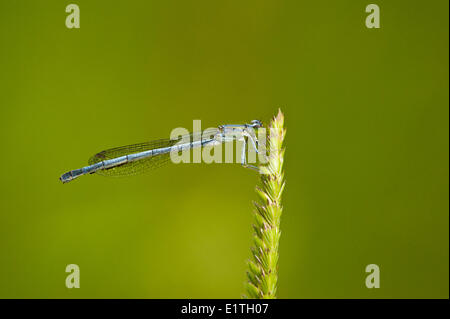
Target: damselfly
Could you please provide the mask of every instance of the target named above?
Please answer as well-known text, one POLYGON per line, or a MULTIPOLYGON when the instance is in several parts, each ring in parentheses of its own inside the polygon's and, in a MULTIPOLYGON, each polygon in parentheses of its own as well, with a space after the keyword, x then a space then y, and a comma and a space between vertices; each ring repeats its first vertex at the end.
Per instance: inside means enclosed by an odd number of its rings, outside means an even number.
POLYGON ((262 123, 258 120, 253 120, 250 124, 232 125, 222 125, 217 128, 208 130, 201 132, 195 132, 185 136, 180 136, 175 139, 164 139, 109 149, 98 153, 89 159, 89 165, 63 174, 60 179, 64 184, 82 175, 95 173, 107 176, 120 176, 137 174, 150 169, 159 167, 168 162, 170 158, 170 154, 199 147, 214 146, 235 140, 243 142, 241 157, 241 166, 258 169, 254 166, 247 164, 246 153, 246 146, 249 140, 252 147, 258 154, 258 140, 255 133, 255 129, 262 128, 262 123))

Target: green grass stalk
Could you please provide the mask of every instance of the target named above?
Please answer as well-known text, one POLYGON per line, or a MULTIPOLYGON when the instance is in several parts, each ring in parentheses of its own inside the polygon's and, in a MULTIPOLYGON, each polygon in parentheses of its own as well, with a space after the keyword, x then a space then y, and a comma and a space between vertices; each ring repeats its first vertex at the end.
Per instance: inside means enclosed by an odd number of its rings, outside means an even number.
POLYGON ((253 226, 254 232, 254 237, 252 250, 252 259, 248 261, 248 265, 246 289, 247 294, 242 297, 246 298, 261 299, 271 299, 276 298, 278 275, 279 243, 281 231, 280 230, 280 219, 282 212, 282 207, 281 203, 283 190, 285 185, 284 176, 283 165, 285 149, 282 147, 286 132, 284 128, 284 116, 280 109, 277 116, 273 118, 269 126, 268 153, 268 164, 260 165, 261 177, 260 186, 257 186, 256 191, 259 196, 259 200, 254 203, 255 208, 254 212, 255 222, 253 226))

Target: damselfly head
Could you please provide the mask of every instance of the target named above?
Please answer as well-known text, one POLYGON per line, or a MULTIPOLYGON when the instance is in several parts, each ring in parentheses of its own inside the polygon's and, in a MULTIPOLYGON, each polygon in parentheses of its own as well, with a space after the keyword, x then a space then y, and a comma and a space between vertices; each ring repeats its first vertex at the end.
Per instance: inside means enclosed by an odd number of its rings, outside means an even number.
POLYGON ((252 120, 251 122, 251 126, 254 128, 261 128, 263 125, 261 121, 259 120, 252 120))

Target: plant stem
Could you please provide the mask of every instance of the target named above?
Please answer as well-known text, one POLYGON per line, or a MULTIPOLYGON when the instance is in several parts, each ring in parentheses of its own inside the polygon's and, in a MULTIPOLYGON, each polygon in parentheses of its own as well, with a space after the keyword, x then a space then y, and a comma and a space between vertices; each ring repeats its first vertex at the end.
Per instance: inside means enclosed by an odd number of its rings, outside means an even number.
POLYGON ((246 285, 247 294, 245 298, 265 299, 270 298, 276 298, 278 274, 278 253, 280 234, 280 218, 282 213, 281 196, 285 185, 283 168, 284 154, 283 143, 286 131, 283 127, 284 123, 284 116, 280 109, 277 116, 273 118, 269 126, 270 135, 268 145, 269 152, 268 159, 268 163, 264 165, 260 165, 261 179, 261 186, 256 188, 256 191, 259 196, 259 200, 254 202, 255 208, 254 214, 255 218, 254 232, 254 246, 251 248, 252 252, 252 260, 248 261, 248 269, 247 273, 248 281, 246 285))

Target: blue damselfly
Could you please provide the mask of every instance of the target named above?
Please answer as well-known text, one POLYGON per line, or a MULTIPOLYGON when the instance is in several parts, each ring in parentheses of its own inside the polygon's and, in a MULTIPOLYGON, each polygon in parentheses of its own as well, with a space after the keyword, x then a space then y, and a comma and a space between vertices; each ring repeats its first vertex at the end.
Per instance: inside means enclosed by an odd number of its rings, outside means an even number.
POLYGON ((109 149, 98 153, 89 159, 89 165, 81 168, 70 171, 62 175, 60 179, 63 183, 67 183, 80 176, 95 173, 107 176, 121 176, 138 174, 149 169, 156 168, 161 166, 169 161, 171 153, 176 153, 186 150, 200 147, 221 145, 220 144, 237 140, 243 142, 241 161, 241 166, 258 169, 254 166, 247 164, 246 153, 246 146, 249 140, 252 147, 258 154, 258 140, 254 130, 262 127, 262 123, 258 120, 253 120, 250 124, 230 125, 222 125, 216 128, 200 132, 196 132, 173 139, 164 139, 109 149))

